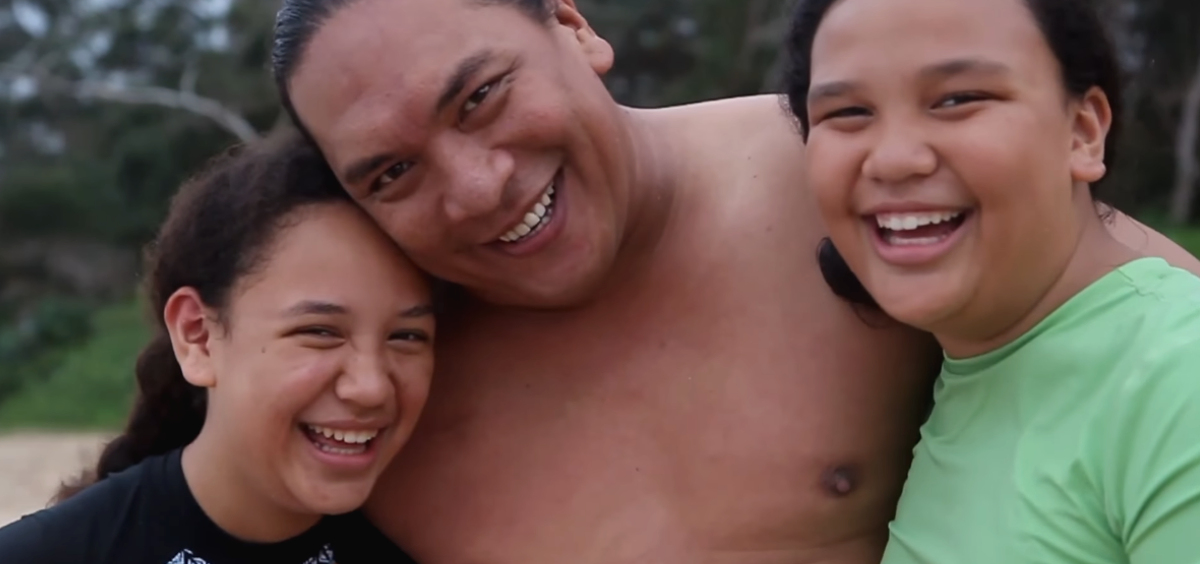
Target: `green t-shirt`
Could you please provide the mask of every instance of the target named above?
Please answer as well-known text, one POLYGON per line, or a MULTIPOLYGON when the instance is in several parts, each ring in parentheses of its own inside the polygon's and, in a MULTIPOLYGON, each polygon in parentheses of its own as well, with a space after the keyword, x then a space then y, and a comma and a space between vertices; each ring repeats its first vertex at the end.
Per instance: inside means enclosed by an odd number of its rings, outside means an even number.
POLYGON ((1155 257, 1133 261, 1092 284, 1015 342, 988 354, 968 359, 947 359, 935 389, 935 407, 924 427, 891 531, 883 564, 1070 564, 1200 564, 1200 279, 1155 257))

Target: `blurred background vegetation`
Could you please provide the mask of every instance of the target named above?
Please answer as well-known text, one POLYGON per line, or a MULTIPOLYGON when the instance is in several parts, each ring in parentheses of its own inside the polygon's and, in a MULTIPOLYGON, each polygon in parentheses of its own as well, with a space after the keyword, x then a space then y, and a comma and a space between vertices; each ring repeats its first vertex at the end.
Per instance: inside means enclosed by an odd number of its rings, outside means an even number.
MULTIPOLYGON (((284 123, 266 69, 275 0, 5 0, 0 6, 0 427, 110 428, 120 424, 133 391, 132 364, 149 331, 136 293, 140 248, 153 234, 177 185, 214 153, 235 141, 255 138, 284 123)), ((1099 0, 1114 31, 1130 81, 1122 164, 1109 182, 1110 200, 1200 253, 1200 229, 1193 228, 1200 108, 1200 3, 1193 0, 1099 0)), ((656 106, 776 90, 784 62, 779 49, 790 0, 579 0, 580 7, 618 52, 618 63, 608 82, 618 100, 635 106, 656 106)))

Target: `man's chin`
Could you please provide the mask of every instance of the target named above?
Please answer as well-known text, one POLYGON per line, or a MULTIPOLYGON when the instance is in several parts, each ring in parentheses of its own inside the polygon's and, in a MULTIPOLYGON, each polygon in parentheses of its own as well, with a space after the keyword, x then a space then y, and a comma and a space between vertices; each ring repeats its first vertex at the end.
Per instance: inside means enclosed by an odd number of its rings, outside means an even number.
POLYGON ((560 282, 535 285, 531 284, 527 285, 482 286, 465 289, 476 299, 495 306, 540 310, 565 310, 581 308, 594 301, 599 293, 600 283, 584 283, 580 281, 572 281, 566 283, 560 282))

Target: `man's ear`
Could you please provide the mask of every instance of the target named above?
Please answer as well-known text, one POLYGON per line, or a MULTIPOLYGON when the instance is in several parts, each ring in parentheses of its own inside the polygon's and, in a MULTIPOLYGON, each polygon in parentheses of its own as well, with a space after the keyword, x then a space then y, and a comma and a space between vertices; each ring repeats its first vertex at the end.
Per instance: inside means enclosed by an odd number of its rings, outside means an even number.
POLYGON ((609 43, 598 35, 590 26, 575 4, 575 0, 554 0, 556 4, 554 15, 557 24, 569 29, 580 46, 589 64, 598 75, 603 76, 612 68, 615 56, 614 50, 609 43))
POLYGON ((217 381, 212 354, 212 345, 219 329, 215 313, 204 304, 197 291, 190 287, 177 290, 168 300, 162 312, 177 360, 187 381, 196 387, 211 388, 216 386, 217 381))

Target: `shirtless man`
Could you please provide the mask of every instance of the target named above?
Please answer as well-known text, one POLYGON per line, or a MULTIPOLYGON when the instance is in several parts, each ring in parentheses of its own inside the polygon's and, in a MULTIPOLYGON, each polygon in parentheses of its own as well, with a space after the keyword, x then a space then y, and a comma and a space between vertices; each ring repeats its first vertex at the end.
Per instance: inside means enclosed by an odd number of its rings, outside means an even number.
POLYGON ((286 0, 278 28, 275 70, 298 123, 316 140, 349 191, 418 264, 471 294, 439 322, 438 374, 416 435, 379 487, 368 511, 380 527, 423 564, 875 564, 879 558, 940 358, 931 339, 843 303, 826 287, 814 257, 823 228, 803 183, 803 146, 778 98, 765 96, 654 110, 618 107, 600 81, 614 54, 568 0, 286 0))

